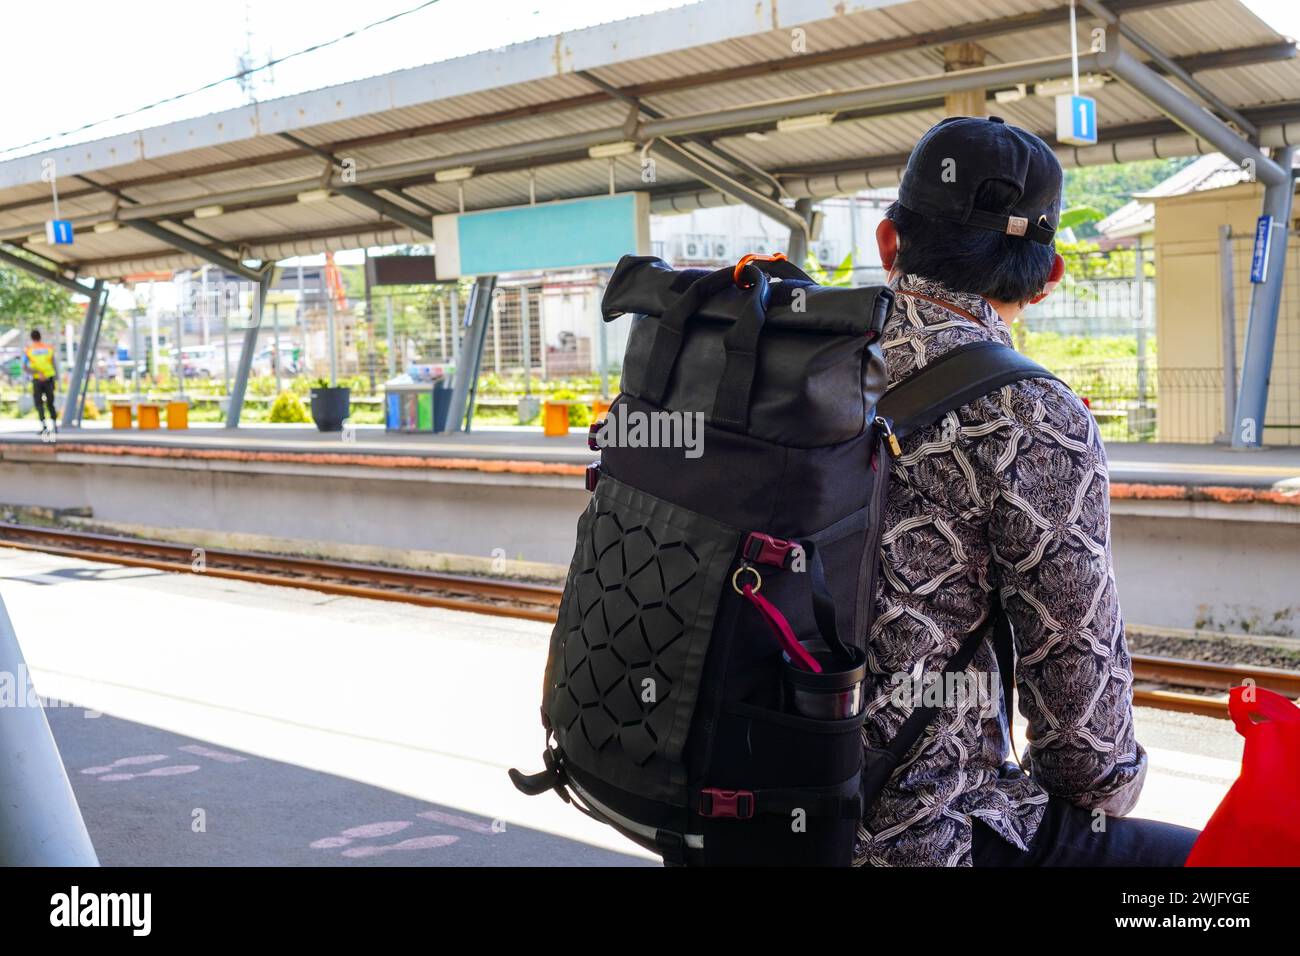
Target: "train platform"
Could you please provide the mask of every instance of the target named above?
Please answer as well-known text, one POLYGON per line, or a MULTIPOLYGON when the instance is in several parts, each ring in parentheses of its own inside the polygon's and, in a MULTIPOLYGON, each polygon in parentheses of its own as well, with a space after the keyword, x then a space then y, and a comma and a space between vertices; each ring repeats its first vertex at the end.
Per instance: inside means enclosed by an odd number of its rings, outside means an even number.
MULTIPOLYGON (((575 428, 566 436, 547 437, 536 427, 483 425, 471 431, 436 435, 388 432, 380 425, 357 425, 342 433, 319 433, 313 426, 293 424, 247 426, 232 430, 217 424, 196 424, 185 430, 116 430, 98 422, 60 432, 56 442, 43 442, 30 421, 0 421, 0 457, 19 455, 36 445, 36 454, 98 456, 121 459, 146 458, 155 461, 197 461, 257 464, 314 464, 324 467, 346 464, 386 469, 419 468, 579 475, 593 456, 586 444, 586 430, 575 428)), ((1300 502, 1300 446, 1240 451, 1221 445, 1162 443, 1114 443, 1107 446, 1113 497, 1205 497, 1239 501, 1243 494, 1202 493, 1200 489, 1243 489, 1275 503, 1300 502), (1154 486, 1164 487, 1154 494, 1130 486, 1154 486)))
MULTIPOLYGON (((112 865, 650 865, 645 852, 554 798, 525 798, 509 785, 507 768, 536 769, 542 742, 536 707, 550 624, 362 599, 0 548, 0 585, 38 693, 54 699, 46 711, 102 863, 112 865)), ((1229 721, 1138 707, 1136 734, 1150 755, 1151 769, 1135 815, 1202 826, 1237 775, 1242 746, 1229 721)))

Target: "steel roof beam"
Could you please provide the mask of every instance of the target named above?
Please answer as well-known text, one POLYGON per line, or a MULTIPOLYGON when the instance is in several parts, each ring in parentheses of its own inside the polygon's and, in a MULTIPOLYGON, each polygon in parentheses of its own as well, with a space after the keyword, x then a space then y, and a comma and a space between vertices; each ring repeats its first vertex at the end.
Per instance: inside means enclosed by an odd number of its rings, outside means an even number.
POLYGON ((76 294, 89 296, 93 290, 57 271, 45 269, 27 259, 12 252, 0 246, 0 261, 13 267, 23 270, 36 277, 57 285, 76 294))
MULTIPOLYGON (((224 255, 148 220, 130 220, 126 224, 158 241, 187 253, 256 283, 260 279, 259 271, 249 268, 239 261, 224 255)), ((148 258, 147 254, 138 258, 148 258)))
POLYGON ((759 192, 705 163, 685 150, 682 146, 666 138, 659 138, 653 144, 650 150, 705 183, 766 215, 794 231, 806 234, 808 227, 806 220, 796 212, 770 197, 759 192))
MULTIPOLYGON (((431 217, 419 215, 362 187, 345 184, 330 187, 332 191, 393 220, 400 222, 413 230, 433 238, 433 229, 431 217)), ((290 133, 280 133, 280 138, 324 159, 337 169, 343 169, 342 163, 333 153, 326 149, 307 142, 290 133)))
MULTIPOLYGON (((1290 170, 1284 170, 1226 124, 1125 50, 1119 48, 1119 39, 1116 35, 1107 45, 1114 50, 1114 61, 1108 71, 1144 96, 1163 113, 1190 134, 1206 141, 1239 164, 1248 161, 1253 164, 1256 177, 1267 184, 1290 182, 1290 170)), ((1115 33, 1113 25, 1109 32, 1115 33)))
POLYGON ((1082 4, 1105 24, 1110 32, 1118 29, 1119 34, 1150 57, 1164 73, 1169 74, 1183 83, 1222 118, 1233 123, 1254 142, 1258 142, 1258 129, 1243 115, 1194 78, 1189 72, 1117 16, 1099 0, 1081 0, 1082 4))

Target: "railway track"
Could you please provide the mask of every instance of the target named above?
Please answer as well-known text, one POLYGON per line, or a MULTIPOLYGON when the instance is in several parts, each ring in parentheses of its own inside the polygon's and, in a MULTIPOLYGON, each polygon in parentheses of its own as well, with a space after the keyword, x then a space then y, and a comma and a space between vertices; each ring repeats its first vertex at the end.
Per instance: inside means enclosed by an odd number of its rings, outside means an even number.
POLYGON ((158 541, 0 522, 0 545, 117 564, 315 590, 319 592, 502 615, 541 621, 554 621, 559 604, 560 589, 550 586, 361 564, 212 548, 200 548, 158 541))
MULTIPOLYGON (((308 589, 326 593, 392 601, 550 622, 555 620, 562 590, 553 586, 224 549, 202 548, 151 540, 0 522, 0 545, 118 564, 308 589)), ((1300 697, 1300 672, 1271 668, 1223 664, 1132 654, 1136 704, 1226 719, 1227 690, 1249 681, 1294 699, 1300 697)))

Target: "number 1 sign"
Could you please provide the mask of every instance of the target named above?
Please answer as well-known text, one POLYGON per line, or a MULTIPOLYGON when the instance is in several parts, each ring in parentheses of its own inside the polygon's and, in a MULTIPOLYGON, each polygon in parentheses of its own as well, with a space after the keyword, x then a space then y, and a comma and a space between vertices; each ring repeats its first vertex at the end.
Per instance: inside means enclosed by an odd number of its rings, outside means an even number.
POLYGON ((1074 145, 1093 145, 1097 143, 1097 130, 1096 101, 1090 97, 1066 93, 1056 97, 1056 137, 1059 142, 1074 145))

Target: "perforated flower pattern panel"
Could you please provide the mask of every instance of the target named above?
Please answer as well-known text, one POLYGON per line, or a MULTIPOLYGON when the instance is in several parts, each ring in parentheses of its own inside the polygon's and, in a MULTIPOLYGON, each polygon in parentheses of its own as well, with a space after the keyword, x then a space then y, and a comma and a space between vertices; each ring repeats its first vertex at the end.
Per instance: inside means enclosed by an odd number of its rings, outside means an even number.
POLYGON ((738 542, 737 532, 701 516, 642 493, 605 475, 579 527, 579 538, 552 644, 548 693, 550 720, 565 756, 582 768, 643 797, 680 803, 684 796, 684 773, 680 763, 720 594, 738 542))

